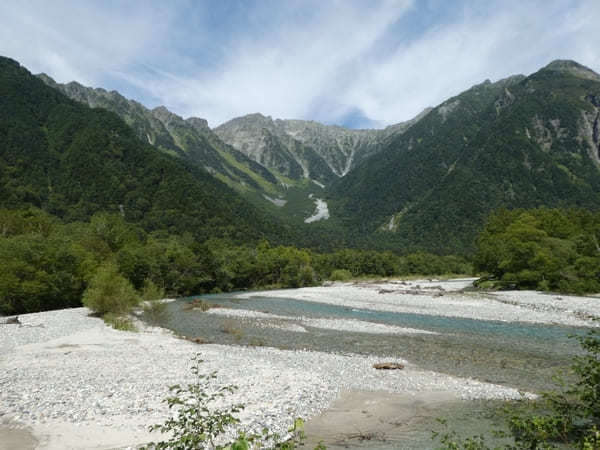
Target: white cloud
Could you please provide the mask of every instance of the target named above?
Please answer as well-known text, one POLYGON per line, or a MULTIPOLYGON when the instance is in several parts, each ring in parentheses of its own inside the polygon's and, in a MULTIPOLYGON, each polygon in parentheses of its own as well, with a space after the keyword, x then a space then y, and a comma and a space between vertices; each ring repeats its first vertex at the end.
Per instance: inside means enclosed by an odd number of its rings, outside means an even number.
POLYGON ((322 9, 316 19, 308 23, 289 20, 272 29, 266 30, 260 39, 244 40, 243 36, 229 47, 223 65, 215 72, 191 75, 166 74, 148 85, 146 80, 141 82, 152 90, 154 96, 165 99, 169 106, 185 114, 198 114, 207 117, 212 126, 236 116, 252 112, 260 112, 278 117, 308 118, 314 103, 334 86, 340 71, 367 53, 378 39, 382 37, 388 26, 400 17, 410 6, 410 1, 398 2, 384 2, 368 10, 352 6, 345 2, 335 2, 322 9))
POLYGON ((15 58, 35 73, 45 71, 62 83, 74 79, 85 84, 120 90, 150 107, 161 103, 183 116, 193 115, 207 118, 212 126, 240 115, 258 111, 275 117, 312 119, 334 122, 355 111, 383 125, 405 120, 486 78, 497 79, 516 73, 531 73, 556 58, 572 58, 600 72, 600 2, 594 0, 517 1, 487 2, 465 0, 421 29, 412 19, 433 17, 432 10, 449 4, 432 1, 387 0, 369 2, 338 0, 309 2, 245 3, 241 21, 229 23, 227 14, 211 21, 213 11, 205 3, 127 3, 106 1, 98 2, 6 2, 0 5, 0 53, 15 58))
POLYGON ((76 80, 88 84, 96 84, 102 81, 108 71, 127 67, 145 60, 149 52, 161 42, 161 37, 166 34, 170 16, 169 10, 157 7, 137 8, 123 2, 109 6, 110 2, 98 2, 60 1, 48 2, 39 1, 7 2, 0 3, 0 53, 16 59, 33 72, 47 72, 61 82, 76 80))
POLYGON ((360 81, 348 89, 350 102, 365 111, 366 115, 389 124, 413 117, 426 106, 434 106, 446 99, 488 78, 495 80, 518 73, 530 74, 554 59, 563 58, 573 59, 599 70, 600 34, 596 31, 600 18, 599 3, 593 0, 572 11, 558 23, 552 17, 561 12, 560 8, 551 8, 547 3, 513 2, 505 9, 492 11, 494 14, 473 16, 466 12, 459 20, 429 30, 407 45, 400 45, 394 54, 370 64, 370 68, 363 73, 360 81))

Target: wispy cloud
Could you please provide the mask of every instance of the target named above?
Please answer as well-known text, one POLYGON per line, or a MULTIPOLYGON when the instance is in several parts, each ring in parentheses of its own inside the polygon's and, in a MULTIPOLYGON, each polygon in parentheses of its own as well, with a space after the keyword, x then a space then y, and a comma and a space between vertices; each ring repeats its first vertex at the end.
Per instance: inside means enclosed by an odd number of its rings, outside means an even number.
POLYGON ((149 2, 129 3, 114 1, 62 2, 23 1, 0 4, 0 53, 15 58, 35 72, 44 71, 63 82, 75 79, 85 84, 119 90, 151 107, 162 103, 181 115, 206 117, 213 126, 234 117, 257 111, 276 117, 313 119, 333 123, 348 123, 357 126, 374 123, 385 125, 408 119, 427 106, 434 105, 487 78, 496 79, 516 73, 531 73, 556 58, 572 58, 600 72, 600 3, 596 0, 517 1, 485 2, 474 0, 447 2, 441 0, 319 1, 194 2, 182 0, 175 2, 149 2))

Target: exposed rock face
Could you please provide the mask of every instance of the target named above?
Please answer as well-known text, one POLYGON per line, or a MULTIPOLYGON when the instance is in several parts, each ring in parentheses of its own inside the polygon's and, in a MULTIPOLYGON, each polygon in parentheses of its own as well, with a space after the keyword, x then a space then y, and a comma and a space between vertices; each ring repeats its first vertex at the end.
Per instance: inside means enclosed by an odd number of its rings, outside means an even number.
POLYGON ((378 152, 389 137, 403 132, 427 114, 431 109, 427 109, 413 120, 390 126, 382 130, 352 130, 337 126, 324 125, 313 121, 272 119, 259 114, 252 114, 232 120, 214 129, 220 138, 259 163, 293 178, 301 177, 310 178, 326 184, 339 177, 346 175, 350 170, 370 156, 378 152))
POLYGON ((587 144, 589 157, 599 165, 600 165, 600 95, 590 95, 585 98, 591 104, 592 108, 588 111, 582 111, 582 118, 579 133, 579 138, 587 144))
POLYGON ((210 129, 206 120, 194 117, 185 120, 162 106, 149 110, 139 103, 125 98, 117 92, 86 87, 76 82, 61 85, 43 73, 40 78, 47 84, 61 91, 69 97, 92 107, 101 107, 115 112, 132 127, 140 139, 166 152, 191 161, 203 167, 212 174, 226 180, 233 186, 245 190, 249 187, 260 190, 267 184, 276 185, 280 182, 269 169, 273 169, 280 174, 295 180, 309 178, 321 185, 326 185, 347 174, 350 170, 370 156, 376 153, 391 136, 402 133, 428 113, 428 108, 413 120, 388 127, 382 130, 352 130, 337 126, 327 126, 316 122, 297 120, 274 120, 259 114, 252 114, 229 121, 214 130, 210 129), (236 162, 232 164, 229 154, 236 162))

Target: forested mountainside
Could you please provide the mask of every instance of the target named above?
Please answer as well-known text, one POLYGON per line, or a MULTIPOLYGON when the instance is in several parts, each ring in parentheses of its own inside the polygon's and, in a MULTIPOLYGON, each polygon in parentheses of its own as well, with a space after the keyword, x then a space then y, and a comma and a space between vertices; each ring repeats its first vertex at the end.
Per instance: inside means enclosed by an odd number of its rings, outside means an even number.
POLYGON ((411 121, 396 124, 381 130, 352 130, 337 126, 330 126, 311 121, 273 119, 257 113, 233 119, 214 129, 220 138, 252 159, 293 179, 309 178, 321 184, 327 185, 346 174, 360 163, 380 150, 387 139, 406 130, 429 112, 428 108, 424 112, 411 121))
POLYGON ((566 207, 577 206, 595 210, 600 207, 600 75, 572 61, 555 61, 531 76, 516 76, 493 83, 486 81, 441 104, 402 134, 393 137, 385 148, 329 188, 330 211, 356 234, 370 236, 378 246, 409 251, 421 249, 445 253, 469 253, 474 249, 475 237, 489 213, 499 208, 566 207))
POLYGON ((119 212, 130 222, 138 223, 148 230, 164 230, 177 233, 190 232, 198 239, 213 237, 227 237, 237 241, 244 241, 268 238, 278 242, 291 239, 289 233, 279 222, 249 204, 232 190, 197 166, 165 154, 140 141, 129 126, 115 114, 100 108, 93 109, 72 100, 35 77, 13 60, 0 57, 0 207, 11 208, 38 207, 67 221, 85 220, 99 211, 119 212))
POLYGON ((74 81, 66 84, 57 83, 45 73, 38 77, 50 86, 59 90, 72 99, 88 105, 93 108, 100 107, 116 113, 133 129, 139 139, 156 147, 165 152, 198 165, 240 192, 244 192, 250 190, 269 193, 276 192, 279 181, 269 170, 225 143, 211 130, 204 119, 193 117, 186 119, 172 113, 163 106, 150 110, 134 100, 128 100, 116 91, 107 91, 101 88, 86 87, 74 81))
MULTIPOLYGON (((297 235, 293 242, 327 250, 344 246, 389 249, 404 253, 422 250, 446 254, 473 254, 476 236, 488 215, 499 208, 568 207, 577 206, 595 210, 600 206, 600 77, 592 71, 572 61, 556 61, 529 77, 518 75, 494 83, 486 81, 420 114, 416 119, 381 130, 352 130, 301 120, 275 120, 257 113, 234 119, 211 131, 203 119, 192 118, 185 120, 162 107, 150 110, 113 92, 83 87, 75 82, 60 86, 42 74, 41 79, 78 101, 117 112, 133 129, 126 136, 134 136, 180 159, 166 158, 167 164, 185 168, 187 175, 235 198, 235 202, 211 202, 205 210, 224 209, 242 220, 231 219, 228 226, 237 229, 247 226, 248 236, 267 235, 282 237, 290 235, 278 221, 292 223, 297 235), (204 170, 234 187, 255 203, 270 204, 274 219, 250 206, 212 179, 204 170), (304 225, 304 221, 313 213, 316 198, 326 194, 331 219, 304 225), (244 221, 254 213, 259 220, 244 221)), ((29 171, 25 178, 28 188, 14 184, 21 197, 69 219, 87 216, 101 204, 104 209, 110 203, 103 192, 61 211, 51 205, 66 203, 53 185, 29 171), (36 185, 30 198, 23 194, 36 185)), ((123 209, 126 214, 152 228, 147 209, 135 205, 112 201, 110 208, 123 209)), ((85 109, 86 113, 117 120, 103 111, 85 109)), ((189 228, 173 217, 172 227, 189 228)), ((42 123, 43 134, 53 129, 42 123)), ((223 217, 221 211, 211 216, 223 217)))

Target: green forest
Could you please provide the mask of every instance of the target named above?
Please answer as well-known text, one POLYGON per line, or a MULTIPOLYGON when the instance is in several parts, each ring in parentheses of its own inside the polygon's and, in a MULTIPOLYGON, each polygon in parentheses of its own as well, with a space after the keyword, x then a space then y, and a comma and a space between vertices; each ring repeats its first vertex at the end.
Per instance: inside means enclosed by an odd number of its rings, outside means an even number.
POLYGON ((0 257, 4 262, 4 269, 0 275, 0 314, 16 314, 69 307, 81 306, 84 294, 97 274, 112 271, 127 282, 135 291, 142 292, 149 281, 169 296, 193 295, 202 293, 263 288, 311 286, 331 278, 341 280, 363 276, 383 277, 417 274, 466 273, 471 271, 471 265, 462 258, 419 253, 400 257, 394 253, 347 249, 331 253, 322 253, 290 246, 273 246, 264 240, 255 245, 238 245, 234 241, 215 238, 199 241, 190 232, 178 235, 161 231, 147 232, 138 225, 126 222, 120 214, 97 213, 88 221, 66 223, 42 210, 32 208, 24 210, 0 210, 0 257))
POLYGON ((583 293, 600 291, 600 213, 594 213, 581 209, 554 209, 541 208, 530 210, 500 210, 491 216, 478 238, 478 248, 474 261, 476 270, 488 273, 489 277, 480 279, 479 286, 495 286, 583 293))

